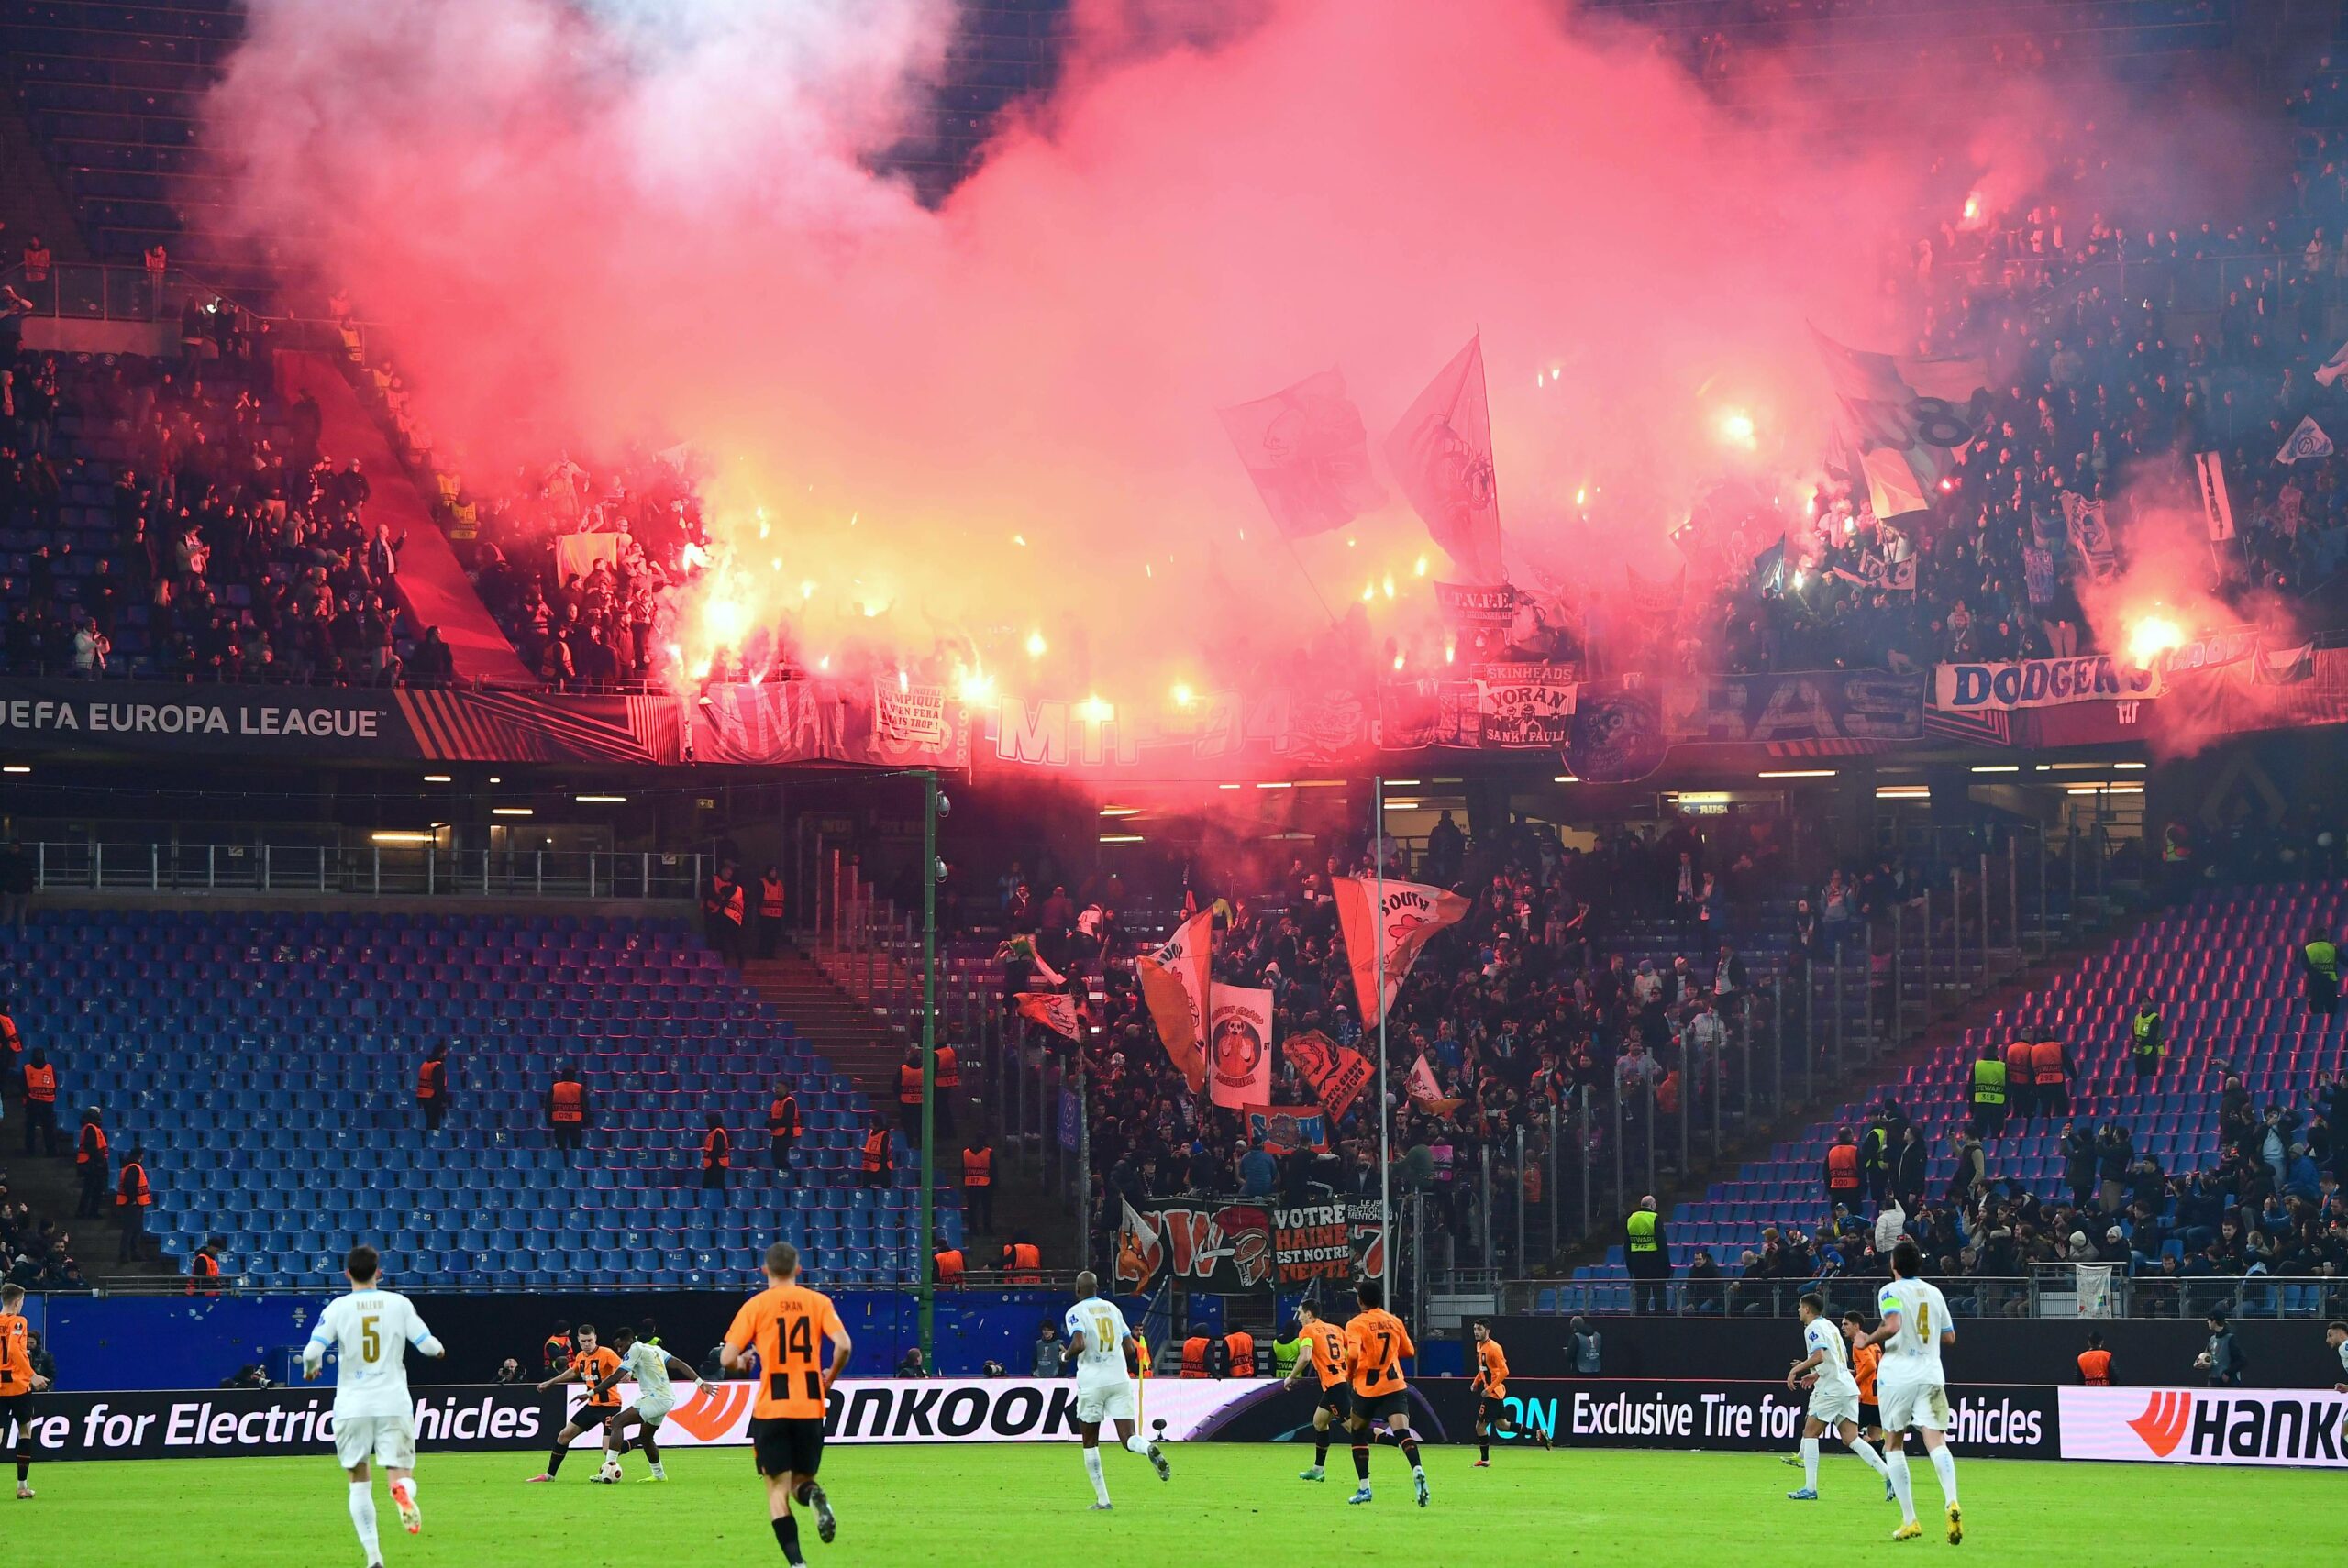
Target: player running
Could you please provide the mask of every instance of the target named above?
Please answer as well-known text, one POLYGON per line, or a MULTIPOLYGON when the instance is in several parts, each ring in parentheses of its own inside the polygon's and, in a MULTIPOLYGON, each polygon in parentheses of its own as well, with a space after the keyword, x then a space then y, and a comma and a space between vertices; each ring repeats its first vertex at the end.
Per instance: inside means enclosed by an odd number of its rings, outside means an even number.
POLYGON ((1938 1288, 1922 1278, 1921 1252, 1913 1242, 1902 1241, 1893 1249, 1890 1264, 1894 1277, 1879 1290, 1880 1326, 1861 1342, 1886 1346, 1878 1375, 1888 1477, 1904 1518, 1893 1540, 1920 1538, 1906 1454, 1899 1445, 1910 1429, 1920 1434, 1944 1495, 1949 1544, 1961 1543, 1963 1533, 1955 1464, 1944 1437, 1951 1417, 1941 1353, 1956 1341, 1946 1303, 1938 1288))
POLYGON ((1355 1291, 1361 1309, 1346 1325, 1347 1360, 1351 1369, 1352 1408, 1347 1424, 1359 1485, 1347 1503, 1365 1506, 1373 1500, 1369 1478, 1370 1421, 1384 1419, 1412 1468, 1417 1504, 1427 1507, 1431 1497, 1417 1444, 1410 1430, 1407 1386, 1399 1368, 1401 1360, 1416 1353, 1402 1321, 1385 1310, 1382 1281, 1365 1278, 1355 1291))
POLYGON ((349 1475, 349 1514, 371 1568, 382 1564, 370 1466, 371 1458, 384 1467, 399 1518, 408 1534, 419 1534, 422 1519, 415 1479, 414 1402, 409 1391, 404 1354, 410 1344, 430 1358, 445 1353, 405 1297, 379 1288, 380 1257, 375 1248, 360 1243, 347 1253, 345 1273, 351 1290, 329 1303, 314 1327, 302 1356, 305 1380, 316 1379, 329 1347, 338 1351, 337 1388, 332 1413, 337 1460, 349 1475))
POLYGON ((758 1394, 749 1428, 758 1473, 764 1478, 772 1531, 789 1564, 803 1565, 792 1501, 806 1503, 815 1517, 819 1540, 829 1545, 836 1534, 836 1518, 818 1481, 828 1395, 850 1356, 852 1342, 833 1303, 825 1296, 797 1284, 799 1253, 792 1243, 777 1242, 767 1248, 763 1264, 768 1287, 739 1309, 720 1347, 721 1364, 726 1372, 743 1371, 758 1362, 758 1394), (820 1357, 826 1338, 834 1346, 827 1369, 820 1357))
POLYGON ((637 1397, 605 1425, 605 1465, 615 1472, 628 1445, 626 1434, 631 1421, 640 1427, 639 1443, 649 1464, 648 1483, 667 1480, 657 1441, 661 1425, 677 1403, 670 1382, 672 1371, 696 1387, 700 1380, 692 1367, 648 1340, 637 1339, 635 1331, 624 1325, 614 1331, 614 1346, 619 1356, 620 1366, 591 1389, 590 1399, 614 1393, 621 1381, 634 1381, 637 1397))
POLYGON ((585 1400, 558 1434, 545 1471, 528 1479, 532 1485, 554 1482, 574 1440, 598 1426, 604 1428, 604 1447, 610 1447, 610 1430, 621 1411, 616 1388, 606 1388, 621 1367, 617 1352, 600 1344, 595 1326, 581 1322, 574 1331, 575 1348, 567 1367, 536 1386, 541 1393, 561 1384, 581 1383, 589 1390, 585 1400))
MULTIPOLYGON (((1859 1397, 1857 1421, 1861 1436, 1872 1443, 1884 1444, 1887 1462, 1889 1446, 1883 1438, 1878 1397, 1878 1370, 1883 1350, 1869 1341, 1864 1313, 1852 1311, 1844 1315, 1842 1325, 1846 1344, 1851 1348, 1852 1368, 1859 1397)), ((1884 1501, 1890 1502, 1897 1500, 1887 1469, 1884 1475, 1884 1501)))
POLYGON ((1316 1483, 1325 1479, 1325 1461, 1333 1421, 1349 1421, 1352 1408, 1346 1358, 1346 1341, 1339 1327, 1323 1317, 1310 1301, 1299 1307, 1302 1336, 1300 1356, 1284 1386, 1294 1388, 1309 1369, 1318 1375, 1322 1397, 1314 1412, 1315 1458, 1312 1467, 1300 1473, 1299 1479, 1316 1483))
MULTIPOLYGON (((1491 1335, 1488 1320, 1477 1320, 1473 1328, 1478 1369, 1471 1382, 1471 1389, 1480 1395, 1474 1426, 1479 1447, 1479 1457, 1471 1468, 1490 1468, 1490 1437, 1496 1432, 1504 1437, 1523 1438, 1528 1434, 1516 1425, 1506 1402, 1506 1382, 1509 1371, 1503 1348, 1491 1335)), ((1550 1446, 1547 1435, 1535 1430, 1530 1435, 1544 1449, 1550 1446)))
POLYGON ((1789 1500, 1816 1501, 1821 1435, 1830 1429, 1880 1477, 1888 1476, 1885 1462, 1858 1432, 1859 1390, 1847 1364, 1847 1348, 1842 1333, 1826 1317, 1826 1303, 1822 1294, 1806 1293, 1797 1305, 1807 1354, 1790 1367, 1787 1379, 1789 1389, 1811 1388, 1800 1453, 1806 1479, 1803 1487, 1788 1495, 1789 1500))
POLYGON ((34 1442, 31 1424, 35 1416, 33 1395, 49 1387, 49 1380, 35 1373, 30 1358, 28 1324, 22 1313, 25 1291, 14 1284, 0 1287, 0 1439, 9 1438, 13 1428, 17 1475, 16 1498, 29 1501, 36 1496, 28 1479, 34 1442))
POLYGON ((1135 1398, 1125 1355, 1135 1342, 1116 1303, 1100 1297, 1095 1274, 1080 1272, 1074 1283, 1078 1299, 1065 1315, 1062 1362, 1077 1363, 1077 1417, 1082 1439, 1084 1464, 1097 1499, 1089 1511, 1106 1511, 1113 1508, 1097 1445, 1101 1422, 1113 1420, 1123 1448, 1149 1461, 1161 1481, 1170 1480, 1170 1466, 1155 1442, 1137 1435, 1135 1398))

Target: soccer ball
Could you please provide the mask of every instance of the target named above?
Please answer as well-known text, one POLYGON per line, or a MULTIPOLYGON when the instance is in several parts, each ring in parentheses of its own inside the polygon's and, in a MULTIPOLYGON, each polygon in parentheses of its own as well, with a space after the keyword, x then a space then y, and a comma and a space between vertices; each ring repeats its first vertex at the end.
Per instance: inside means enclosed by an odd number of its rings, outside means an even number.
POLYGON ((624 1480, 624 1470, 618 1459, 615 1456, 606 1458, 598 1474, 598 1480, 607 1484, 616 1484, 624 1480))

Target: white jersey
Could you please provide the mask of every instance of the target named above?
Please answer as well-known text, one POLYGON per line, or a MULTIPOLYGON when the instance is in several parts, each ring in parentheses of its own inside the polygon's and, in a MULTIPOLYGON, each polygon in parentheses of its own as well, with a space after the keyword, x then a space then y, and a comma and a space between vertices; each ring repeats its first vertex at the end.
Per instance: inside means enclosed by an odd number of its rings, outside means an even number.
POLYGON ((1946 1383, 1941 1357, 1940 1335, 1954 1327, 1944 1297, 1934 1285, 1917 1279, 1892 1279, 1880 1287, 1877 1312, 1884 1318, 1899 1315, 1899 1331, 1887 1342, 1878 1375, 1886 1380, 1938 1386, 1946 1383))
POLYGON ((1822 1353, 1812 1369, 1817 1378, 1816 1389, 1822 1393, 1848 1393, 1855 1397, 1857 1388, 1849 1366, 1846 1342, 1839 1330, 1831 1320, 1822 1316, 1806 1324, 1803 1331, 1805 1353, 1822 1353))
POLYGON ((338 1418, 405 1418, 414 1414, 404 1357, 411 1343, 436 1354, 439 1347, 410 1301, 397 1293, 370 1288, 354 1290, 329 1303, 313 1330, 304 1355, 305 1368, 316 1367, 330 1346, 338 1352, 338 1383, 333 1413, 338 1418))
POLYGON ((1063 1328, 1070 1341, 1081 1331, 1086 1342, 1077 1360, 1080 1383, 1126 1379, 1128 1373, 1123 1344, 1130 1331, 1120 1309, 1113 1300, 1097 1297, 1076 1303, 1065 1315, 1063 1328))
POLYGON ((668 1354, 663 1349, 638 1339, 633 1342, 622 1364, 626 1376, 637 1386, 637 1401, 670 1402, 673 1397, 668 1367, 668 1354))

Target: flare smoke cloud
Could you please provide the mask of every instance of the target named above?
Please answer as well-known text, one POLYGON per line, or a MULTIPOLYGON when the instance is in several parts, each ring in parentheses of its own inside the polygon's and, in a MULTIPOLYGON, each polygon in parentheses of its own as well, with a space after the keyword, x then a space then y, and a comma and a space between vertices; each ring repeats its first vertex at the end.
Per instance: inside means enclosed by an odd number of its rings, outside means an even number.
POLYGON ((242 216, 382 322, 427 423, 470 474, 688 440, 714 465, 714 532, 734 547, 732 587, 759 616, 790 615, 804 649, 922 651, 963 637, 1015 683, 1154 696, 1169 681, 1245 678, 1371 594, 1373 635, 1430 614, 1417 558, 1444 563, 1402 504, 1287 551, 1270 528, 1213 411, 1339 366, 1375 436, 1474 331, 1487 345, 1502 516, 1516 547, 1562 578, 1619 580, 1621 560, 1667 565, 1667 532, 1719 460, 1723 410, 1745 414, 1789 493, 1818 448, 1823 405, 1804 323, 1889 348, 1913 331, 1882 308, 1882 268, 1987 171, 2037 169, 2033 79, 1952 101, 1944 90, 1897 122, 1827 127, 1833 82, 1748 72, 1733 111, 1714 103, 1653 35, 1547 0, 1268 0, 1179 6, 1081 5, 1059 88, 1008 116, 977 170, 933 210, 876 166, 915 120, 957 17, 948 0, 253 0, 251 31, 208 107, 207 142, 238 182, 242 216), (1602 496, 1604 557, 1576 549, 1578 490, 1602 496))

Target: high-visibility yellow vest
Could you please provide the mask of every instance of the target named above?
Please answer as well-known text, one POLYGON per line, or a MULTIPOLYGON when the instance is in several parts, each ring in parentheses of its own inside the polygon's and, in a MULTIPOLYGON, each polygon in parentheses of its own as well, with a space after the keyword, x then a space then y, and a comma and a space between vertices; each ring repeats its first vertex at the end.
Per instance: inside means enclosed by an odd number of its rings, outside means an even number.
POLYGON ((2006 1102, 2007 1073, 2005 1062, 1996 1058, 1977 1059, 1973 1066, 1973 1101, 1977 1105, 2002 1105, 2006 1102))

